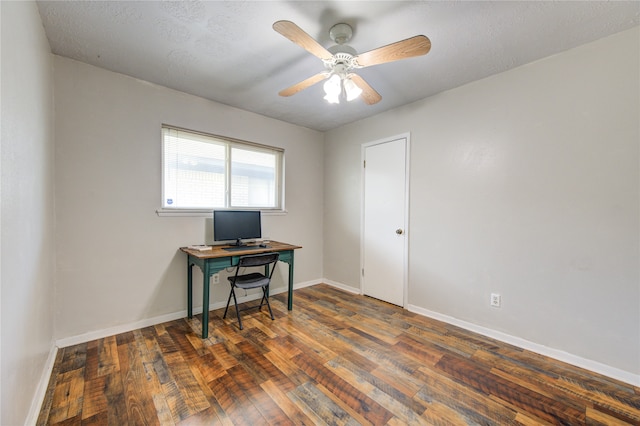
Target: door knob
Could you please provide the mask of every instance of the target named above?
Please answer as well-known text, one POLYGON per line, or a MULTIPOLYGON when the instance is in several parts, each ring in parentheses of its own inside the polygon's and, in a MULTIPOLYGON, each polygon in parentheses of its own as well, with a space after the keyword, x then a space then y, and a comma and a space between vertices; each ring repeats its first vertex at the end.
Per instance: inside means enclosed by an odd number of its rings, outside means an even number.
POLYGON ((397 232, 395 233, 399 235, 403 234, 403 230, 399 228, 394 232, 397 232))

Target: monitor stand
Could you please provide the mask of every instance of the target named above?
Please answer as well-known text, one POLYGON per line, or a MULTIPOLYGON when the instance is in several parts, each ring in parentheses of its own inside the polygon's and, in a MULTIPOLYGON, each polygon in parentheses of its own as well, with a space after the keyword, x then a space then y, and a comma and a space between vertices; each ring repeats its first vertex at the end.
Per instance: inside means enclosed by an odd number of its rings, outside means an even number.
POLYGON ((246 244, 242 242, 240 238, 238 238, 235 243, 236 244, 232 244, 232 246, 239 247, 246 246, 246 244))

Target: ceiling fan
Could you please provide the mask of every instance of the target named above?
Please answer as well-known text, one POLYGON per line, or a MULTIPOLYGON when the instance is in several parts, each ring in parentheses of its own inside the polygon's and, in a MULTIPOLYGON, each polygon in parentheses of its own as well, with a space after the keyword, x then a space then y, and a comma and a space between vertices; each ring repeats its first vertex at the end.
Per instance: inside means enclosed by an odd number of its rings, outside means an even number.
POLYGON ((371 106, 382 99, 381 95, 374 89, 358 74, 353 73, 354 70, 370 66, 427 54, 431 47, 431 42, 425 35, 419 35, 359 54, 350 46, 346 44, 352 37, 353 31, 350 25, 343 23, 336 24, 329 31, 330 37, 337 45, 326 49, 294 23, 290 21, 283 20, 273 23, 273 29, 323 61, 325 70, 279 92, 280 96, 290 96, 317 83, 326 79, 324 86, 326 100, 331 103, 338 103, 341 95, 350 101, 362 95, 363 101, 371 106))

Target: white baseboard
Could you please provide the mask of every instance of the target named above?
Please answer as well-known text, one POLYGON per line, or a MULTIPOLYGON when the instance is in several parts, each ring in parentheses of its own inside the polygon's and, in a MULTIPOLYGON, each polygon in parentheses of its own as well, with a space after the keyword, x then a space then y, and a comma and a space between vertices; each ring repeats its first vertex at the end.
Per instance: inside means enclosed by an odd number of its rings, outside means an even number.
POLYGON ((586 369, 635 386, 640 386, 640 376, 632 373, 591 360, 587 359, 559 350, 542 345, 514 336, 468 322, 416 306, 412 305, 408 305, 406 310, 431 318, 451 324, 465 329, 512 345, 533 352, 582 368, 586 369))
MULTIPOLYGON (((313 280, 300 283, 294 285, 294 290, 312 286, 318 284, 325 282, 321 279, 315 279, 317 280, 313 280)), ((288 289, 284 288, 280 291, 278 292, 283 292, 288 291, 286 290, 288 289)))
POLYGON ((52 373, 54 367, 58 349, 54 344, 51 348, 40 378, 39 383, 33 398, 27 418, 24 425, 36 425, 47 390, 52 373))
MULTIPOLYGON (((187 310, 166 314, 129 323, 89 332, 82 334, 60 339, 56 341, 56 345, 60 348, 64 348, 70 346, 87 342, 130 331, 182 318, 187 316, 187 310)), ((201 313, 203 309, 194 308, 194 313, 201 313)))
POLYGON ((322 279, 320 282, 324 283, 339 289, 355 294, 362 295, 362 292, 360 288, 355 288, 351 286, 327 279, 322 279))

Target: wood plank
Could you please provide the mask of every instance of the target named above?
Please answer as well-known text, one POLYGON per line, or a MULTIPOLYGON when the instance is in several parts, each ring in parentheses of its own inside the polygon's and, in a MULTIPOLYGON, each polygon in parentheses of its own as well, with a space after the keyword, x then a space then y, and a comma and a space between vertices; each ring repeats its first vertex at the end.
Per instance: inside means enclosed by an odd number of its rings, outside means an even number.
POLYGON ((146 373, 147 383, 151 397, 157 413, 158 421, 163 425, 174 425, 175 421, 161 384, 171 380, 170 374, 162 356, 157 339, 158 335, 155 327, 146 327, 138 331, 134 332, 134 340, 131 344, 135 344, 139 355, 146 373))
POLYGON ((120 370, 117 352, 117 344, 115 336, 109 336, 102 339, 100 339, 98 347, 98 362, 97 375, 101 376, 114 373, 120 370))
POLYGON ((285 358, 274 351, 266 354, 265 357, 280 371, 287 377, 288 381, 282 389, 283 392, 288 392, 291 385, 295 387, 299 386, 309 380, 308 377, 298 369, 298 367, 291 358, 285 358))
POLYGON ((270 380, 268 380, 260 384, 260 386, 288 417, 295 425, 313 425, 314 423, 311 419, 302 412, 286 394, 281 386, 277 385, 270 380))
POLYGON ((568 422, 581 424, 585 422, 585 413, 560 403, 550 398, 508 381, 492 373, 482 366, 467 359, 449 354, 445 354, 435 366, 456 380, 476 390, 495 397, 529 413, 533 414, 539 418, 552 424, 561 424, 568 422))
POLYGON ((86 363, 87 343, 85 343, 63 348, 63 354, 61 362, 59 369, 59 373, 63 374, 70 371, 79 369, 85 367, 86 363))
POLYGON ((481 360, 486 364, 492 366, 494 372, 511 381, 533 390, 559 400, 566 404, 575 406, 579 409, 584 409, 587 400, 594 406, 599 407, 600 412, 609 412, 615 417, 631 423, 635 422, 640 423, 640 397, 627 387, 596 385, 583 381, 578 382, 568 377, 563 377, 554 373, 548 374, 536 366, 532 367, 519 361, 505 362, 505 356, 501 354, 494 354, 484 351, 478 351, 473 358, 477 360, 481 360))
POLYGON ((271 351, 275 351, 279 353, 282 357, 289 359, 302 352, 295 343, 295 339, 291 336, 286 335, 284 336, 279 336, 266 342, 265 341, 265 346, 271 351))
MULTIPOLYGON (((52 402, 52 407, 49 419, 50 423, 58 423, 76 417, 80 418, 84 396, 84 368, 80 368, 73 370, 69 370, 58 375, 52 402)), ((73 348, 70 353, 75 355, 77 352, 73 348)), ((65 358, 66 365, 69 366, 69 359, 65 358)))
POLYGON ((117 372, 110 375, 104 376, 105 382, 103 390, 107 403, 107 424, 112 425, 112 424, 127 425, 129 422, 121 373, 117 372))
POLYGON ((260 384, 266 381, 270 381, 275 384, 285 392, 287 392, 295 386, 287 376, 280 370, 265 356, 257 352, 250 350, 253 346, 246 342, 238 345, 238 347, 243 350, 244 355, 247 361, 243 363, 252 376, 258 379, 255 383, 260 384))
POLYGON ((628 423, 640 425, 640 395, 633 393, 624 393, 607 386, 592 387, 581 382, 569 381, 566 377, 562 377, 554 382, 558 389, 591 402, 595 409, 610 416, 628 423))
MULTIPOLYGON (((332 359, 339 355, 349 359, 362 368, 372 370, 377 367, 376 363, 371 361, 366 357, 353 351, 352 342, 349 338, 343 335, 344 330, 324 329, 321 324, 313 324, 309 320, 309 324, 314 331, 313 336, 305 335, 302 344, 312 338, 316 347, 327 348, 319 355, 323 358, 332 359)), ((298 352, 301 350, 298 346, 298 352)))
POLYGON ((240 388, 236 382, 227 374, 209 383, 209 385, 213 392, 218 402, 233 423, 233 424, 244 425, 266 424, 267 420, 262 415, 240 388))
POLYGON ((101 340, 95 340, 87 343, 86 357, 84 365, 85 371, 85 380, 90 380, 98 377, 98 369, 99 365, 98 352, 98 346, 101 340))
POLYGON ((288 393, 290 399, 296 402, 298 406, 302 408, 306 415, 312 418, 315 424, 344 425, 357 425, 358 423, 342 408, 319 390, 316 386, 311 383, 307 382, 288 393))
POLYGON ((106 411, 103 411, 92 416, 81 420, 80 424, 83 426, 100 426, 109 424, 108 415, 106 411))
POLYGON ((106 375, 101 377, 97 377, 89 380, 85 380, 84 386, 85 384, 82 411, 82 419, 84 420, 103 412, 106 414, 108 407, 108 402, 105 394, 103 391, 107 379, 106 375))
POLYGON ((292 425, 294 424, 285 413, 269 396, 258 384, 266 382, 257 383, 242 365, 238 365, 228 371, 229 375, 262 415, 270 424, 287 425, 292 425))
MULTIPOLYGON (((333 392, 325 387, 321 384, 316 383, 315 385, 317 389, 346 412, 349 417, 348 423, 352 423, 360 425, 367 424, 373 424, 365 418, 363 414, 352 407, 333 392)), ((378 402, 372 399, 371 400, 377 403, 378 402)))
POLYGON ((398 372, 398 374, 411 376, 417 373, 421 365, 418 361, 398 351, 393 347, 389 346, 378 346, 364 338, 359 334, 355 333, 351 330, 346 330, 341 334, 352 342, 352 350, 362 356, 376 363, 391 372, 398 372))
POLYGON ((402 333, 402 331, 390 326, 386 319, 384 321, 377 318, 372 318, 364 316, 360 314, 357 314, 350 318, 354 321, 350 322, 350 327, 357 329, 367 334, 376 338, 377 340, 382 341, 386 344, 391 345, 397 343, 399 337, 402 333))
POLYGON ((389 380, 383 379, 361 368, 356 364, 342 358, 337 358, 325 364, 341 377, 348 381, 362 392, 368 395, 374 390, 376 390, 386 394, 403 405, 418 413, 422 413, 426 407, 418 401, 413 398, 417 392, 412 389, 407 393, 403 391, 405 388, 399 381, 397 377, 386 376, 389 380), (363 387, 358 387, 356 383, 363 387), (364 387, 364 383, 369 384, 364 387))
POLYGON ((209 406, 207 399, 194 377, 188 365, 179 351, 163 355, 166 363, 171 372, 172 380, 167 383, 162 385, 168 400, 170 396, 174 404, 171 408, 175 418, 182 420, 200 411, 207 409, 209 406), (173 408, 176 409, 175 413, 173 408))
POLYGON ((134 425, 158 425, 160 424, 150 391, 147 385, 146 373, 141 360, 137 346, 135 342, 123 345, 118 345, 118 355, 120 363, 124 400, 126 407, 126 411, 129 422, 134 425))
MULTIPOLYGON (((214 423, 215 420, 225 424, 227 423, 231 424, 230 420, 226 415, 218 403, 213 392, 209 386, 210 380, 205 379, 202 375, 199 367, 193 364, 188 364, 200 388, 207 399, 209 406, 208 408, 197 413, 188 418, 195 422, 195 419, 200 419, 202 425, 203 424, 214 423)), ((210 356, 210 354, 206 354, 205 356, 210 356)), ((184 419, 181 423, 185 423, 184 419)))
POLYGON ((193 376, 202 375, 202 380, 205 384, 218 377, 224 374, 225 370, 217 359, 213 355, 210 350, 209 340, 202 340, 198 335, 180 330, 173 327, 167 327, 166 329, 175 343, 180 349, 180 351, 185 361, 191 369, 193 376))
POLYGON ((173 423, 178 423, 196 413, 190 410, 179 388, 174 380, 170 380, 161 385, 161 390, 172 418, 173 423))
POLYGON ((375 401, 390 412, 396 417, 404 420, 406 424, 418 424, 423 423, 420 419, 420 415, 425 412, 426 406, 419 401, 402 393, 396 389, 390 384, 383 382, 367 372, 348 362, 341 363, 339 359, 330 361, 326 365, 327 367, 361 392, 375 401))
POLYGON ((207 347, 210 352, 225 371, 238 365, 238 361, 236 357, 228 350, 229 346, 224 342, 207 347))
POLYGON ((480 423, 511 424, 515 422, 516 412, 513 410, 494 401, 482 392, 471 392, 469 388, 450 378, 439 374, 435 370, 424 367, 420 369, 425 373, 423 381, 424 385, 417 394, 415 398, 429 405, 433 401, 438 401, 456 411, 463 412, 470 423, 480 423))
POLYGON ((290 341, 302 352, 311 352, 325 361, 334 358, 337 354, 328 346, 321 344, 316 338, 319 334, 319 330, 322 326, 304 314, 298 314, 298 318, 296 321, 296 327, 291 327, 280 330, 280 324, 273 325, 281 335, 289 334, 293 339, 290 341))
POLYGON ((413 396, 424 386, 424 382, 419 378, 412 375, 407 375, 400 371, 391 371, 381 366, 371 372, 371 375, 385 383, 390 383, 397 389, 404 394, 409 396, 413 396))
POLYGON ((176 424, 182 426, 193 426, 212 425, 216 425, 220 424, 232 426, 233 424, 229 418, 225 416, 223 420, 219 417, 218 412, 212 405, 210 407, 183 420, 176 424))
POLYGON ((434 366, 442 357, 447 351, 440 347, 427 342, 418 340, 410 336, 404 336, 399 337, 398 342, 393 346, 395 350, 413 358, 423 365, 434 366))
POLYGON ((587 424, 595 426, 596 425, 607 426, 626 425, 633 424, 638 425, 640 422, 634 421, 625 421, 615 417, 602 412, 594 408, 588 407, 586 411, 587 424))
POLYGON ((473 342, 467 342, 456 337, 453 337, 447 333, 442 334, 433 330, 428 329, 411 325, 405 332, 407 337, 414 339, 415 341, 440 347, 449 351, 468 358, 478 351, 478 346, 473 342))
POLYGON ((70 418, 67 419, 57 423, 52 423, 53 425, 58 426, 81 426, 82 422, 80 415, 77 415, 77 416, 70 418))
POLYGON ((130 332, 127 332, 116 335, 116 342, 118 346, 123 345, 125 345, 133 342, 135 338, 134 339, 134 335, 133 331, 128 331, 130 332))
POLYGON ((305 353, 301 353, 294 358, 294 361, 299 367, 303 371, 316 382, 322 385, 335 395, 342 401, 373 424, 384 424, 393 416, 392 414, 370 398, 360 392, 341 378, 322 365, 320 361, 305 353))

